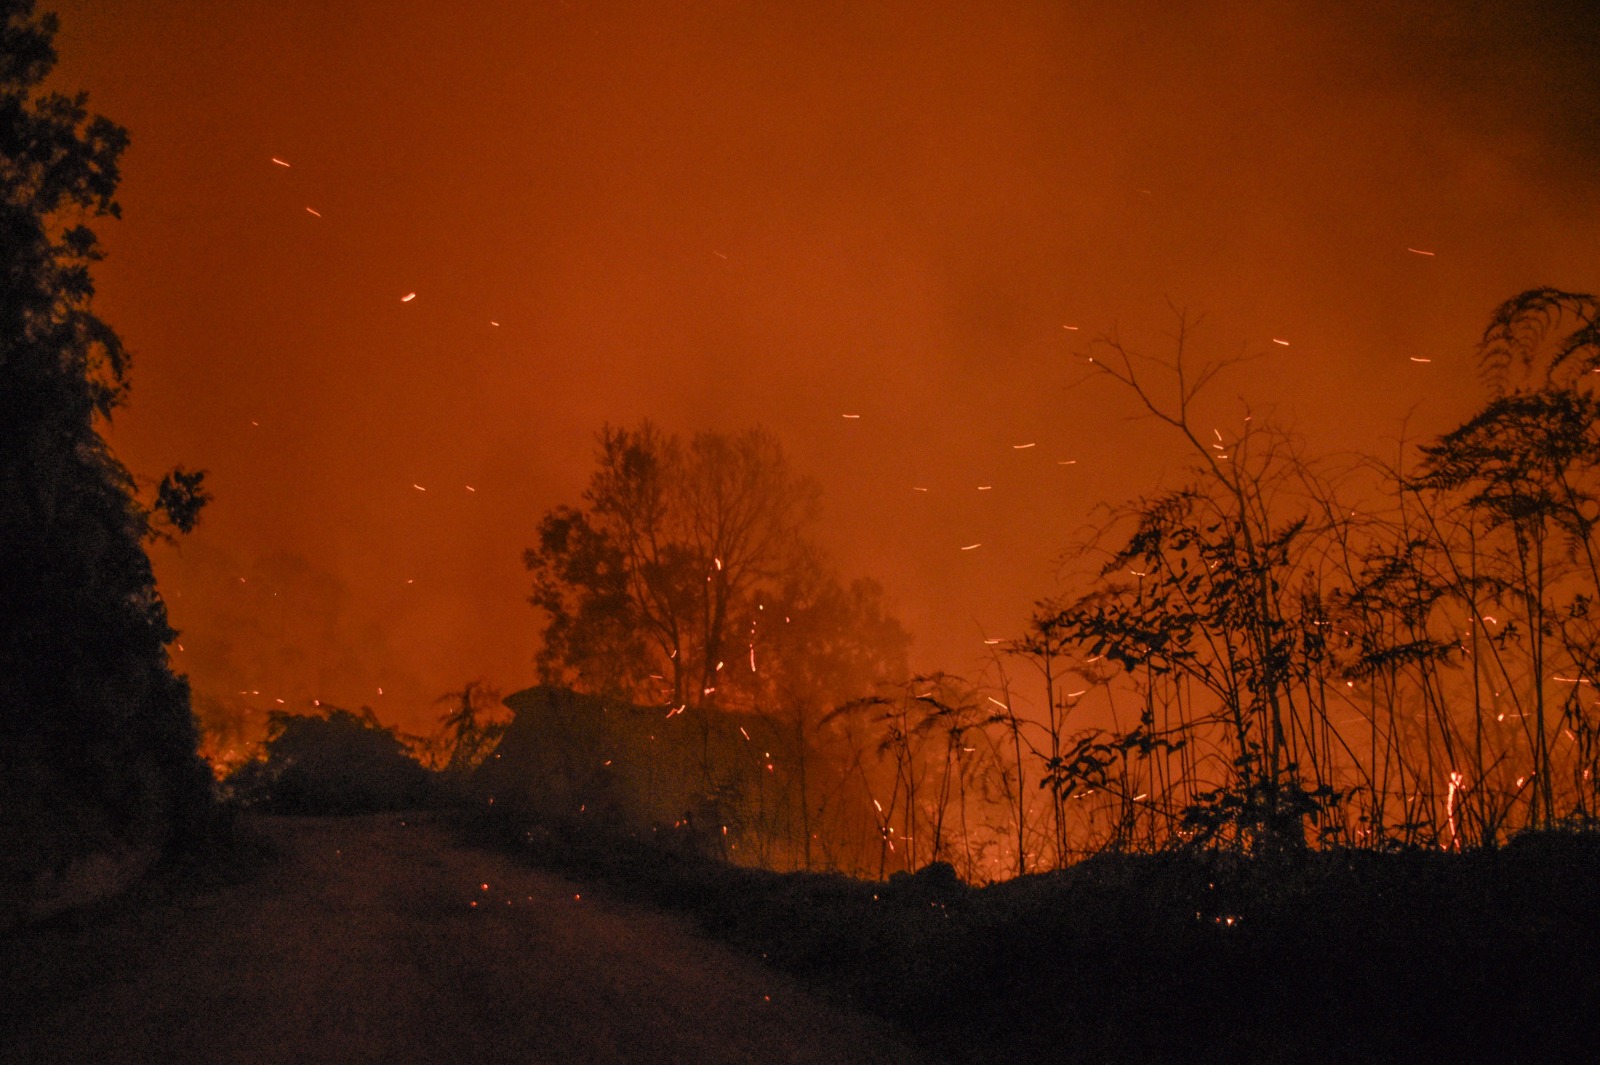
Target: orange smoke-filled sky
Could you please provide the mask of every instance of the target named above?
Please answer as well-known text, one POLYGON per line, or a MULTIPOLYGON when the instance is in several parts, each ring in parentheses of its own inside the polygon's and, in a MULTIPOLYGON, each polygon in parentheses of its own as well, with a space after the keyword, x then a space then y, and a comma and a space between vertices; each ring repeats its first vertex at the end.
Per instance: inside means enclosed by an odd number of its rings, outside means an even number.
POLYGON ((129 127, 120 223, 104 222, 99 306, 135 352, 134 396, 112 432, 123 459, 146 475, 178 463, 207 468, 216 500, 180 551, 158 548, 158 571, 198 694, 256 710, 321 698, 421 729, 437 694, 479 676, 510 690, 532 681, 538 627, 520 558, 542 513, 582 492, 598 426, 650 418, 673 430, 771 428, 825 491, 823 538, 844 571, 881 580, 913 634, 919 668, 973 669, 985 636, 1017 633, 1033 601, 1057 592, 1056 559, 1097 502, 1120 500, 1178 476, 1183 450, 1103 382, 1070 388, 1092 337, 1110 331, 1160 352, 1176 305, 1206 315, 1199 354, 1268 353, 1216 385, 1208 416, 1237 425, 1241 395, 1296 427, 1313 449, 1391 450, 1404 418, 1414 433, 1446 429, 1479 402, 1470 346, 1495 303, 1527 287, 1600 287, 1600 35, 1583 5, 1420 3, 521 3, 85 0, 61 4, 59 89, 90 91, 92 108, 129 127))

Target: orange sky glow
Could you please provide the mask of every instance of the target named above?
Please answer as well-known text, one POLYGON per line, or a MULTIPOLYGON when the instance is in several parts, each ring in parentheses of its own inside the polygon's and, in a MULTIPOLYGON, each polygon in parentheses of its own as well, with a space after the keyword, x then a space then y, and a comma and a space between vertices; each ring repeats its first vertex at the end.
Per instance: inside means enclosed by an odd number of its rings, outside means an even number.
POLYGON ((134 351, 134 391, 111 436, 125 462, 148 476, 178 463, 207 469, 216 500, 181 549, 156 548, 158 573, 198 695, 254 708, 365 704, 410 729, 436 719, 435 696, 480 676, 508 691, 533 683, 538 626, 520 556, 545 510, 579 500, 600 424, 653 420, 677 432, 766 426, 824 489, 822 538, 845 573, 880 579, 914 637, 914 666, 976 672, 992 638, 1018 633, 1034 601, 1059 592, 1057 558, 1095 508, 1175 482, 1185 451, 1105 381, 1082 384, 1082 353, 1104 332, 1163 353, 1175 305, 1204 316, 1197 356, 1263 355, 1216 383, 1203 416, 1226 430, 1250 408, 1293 426, 1313 450, 1393 452, 1395 437, 1446 430, 1480 402, 1471 345, 1495 303, 1533 285, 1600 288, 1600 40, 1573 5, 910 3, 364 3, 78 0, 60 5, 58 89, 89 91, 91 108, 130 128, 118 222, 103 223, 98 307, 134 351))

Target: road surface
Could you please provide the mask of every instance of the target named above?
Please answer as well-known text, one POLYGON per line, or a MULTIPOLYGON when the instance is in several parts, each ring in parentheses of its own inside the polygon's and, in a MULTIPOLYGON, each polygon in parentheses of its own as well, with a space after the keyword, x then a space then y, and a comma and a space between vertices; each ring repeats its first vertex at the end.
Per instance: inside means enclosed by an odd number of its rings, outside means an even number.
POLYGON ((0 1027, 0 1060, 53 1063, 448 1063, 545 1065, 774 1063, 907 1063, 917 1060, 880 1025, 820 1002, 754 959, 696 935, 683 920, 600 899, 569 881, 521 866, 507 856, 458 845, 431 817, 382 815, 350 818, 272 818, 260 823, 284 858, 242 883, 185 890, 117 912, 14 933, 0 944, 0 1027))

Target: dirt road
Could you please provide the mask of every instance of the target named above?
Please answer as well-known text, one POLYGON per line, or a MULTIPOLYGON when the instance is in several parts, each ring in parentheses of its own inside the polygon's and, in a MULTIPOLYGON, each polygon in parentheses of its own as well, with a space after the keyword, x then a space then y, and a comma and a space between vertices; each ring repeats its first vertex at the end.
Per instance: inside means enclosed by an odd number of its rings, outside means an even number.
POLYGON ((680 920, 601 900, 568 881, 519 866, 504 856, 458 846, 429 818, 268 819, 261 824, 285 858, 248 882, 190 892, 105 917, 28 930, 0 944, 0 1018, 0 1059, 19 1062, 174 1063, 402 1062, 523 1063, 909 1063, 917 1060, 875 1023, 822 1004, 754 960, 697 936, 680 920))

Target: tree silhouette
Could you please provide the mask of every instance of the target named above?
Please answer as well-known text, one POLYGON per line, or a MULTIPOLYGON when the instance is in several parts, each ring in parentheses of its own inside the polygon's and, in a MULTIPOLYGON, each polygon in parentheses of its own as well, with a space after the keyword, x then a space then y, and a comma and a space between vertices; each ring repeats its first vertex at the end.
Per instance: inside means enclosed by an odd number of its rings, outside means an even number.
POLYGON ((687 444, 646 421, 633 430, 605 427, 599 434, 595 469, 584 497, 587 509, 561 507, 548 513, 539 525, 537 545, 525 552, 524 562, 535 578, 532 601, 547 617, 540 663, 546 682, 574 684, 584 690, 691 709, 749 697, 749 685, 721 672, 738 649, 735 635, 755 621, 760 593, 774 593, 779 582, 800 564, 808 548, 803 529, 815 512, 816 484, 794 473, 777 439, 763 431, 697 434, 687 444))
POLYGON ((132 475, 113 455, 98 429, 127 394, 129 359, 114 331, 92 311, 91 265, 101 257, 89 219, 120 215, 114 197, 126 131, 85 109, 86 98, 37 91, 54 64, 55 17, 34 14, 32 0, 0 0, 0 810, 0 862, 6 862, 7 886, 115 844, 159 842, 198 824, 210 801, 206 771, 198 759, 187 683, 169 670, 165 646, 173 637, 143 543, 167 529, 190 530, 206 498, 202 473, 172 472, 149 503, 139 501, 132 475))
MULTIPOLYGON (((664 762, 692 750, 698 768, 696 821, 739 822, 764 862, 779 848, 787 862, 810 867, 820 820, 841 814, 841 779, 848 774, 849 744, 824 726, 829 708, 904 676, 908 636, 889 610, 881 588, 870 580, 843 582, 808 535, 819 492, 814 482, 794 472, 777 438, 760 429, 736 433, 701 432, 686 440, 646 422, 633 429, 606 427, 597 435, 596 464, 581 506, 548 511, 524 560, 533 577, 532 603, 546 615, 539 663, 543 682, 591 695, 653 709, 647 733, 664 762)), ((635 772, 618 759, 613 776, 635 772)), ((740 842, 731 826, 726 846, 740 842)))
MULTIPOLYGON (((1168 730, 1156 724, 1151 694, 1157 684, 1179 678, 1210 694, 1227 748, 1228 779, 1192 794, 1183 815, 1197 842, 1225 841, 1254 850, 1300 849, 1306 845, 1305 822, 1336 796, 1326 783, 1307 790, 1297 751, 1308 697, 1323 666, 1318 597, 1306 594, 1316 554, 1307 545, 1318 533, 1297 495, 1307 472, 1286 437, 1246 420, 1229 438, 1203 439, 1195 418, 1196 398, 1234 359, 1191 366, 1187 349, 1194 325, 1180 313, 1172 357, 1142 355, 1112 336, 1099 341, 1091 372, 1119 382, 1149 417, 1167 426, 1195 457, 1190 482, 1175 490, 1124 506, 1113 523, 1096 593, 1034 619, 1032 638, 1039 639, 1047 624, 1090 657, 1113 661, 1142 686, 1146 711, 1121 752, 1144 751, 1168 730)), ((1110 763, 1098 739, 1078 740, 1072 750, 1051 760, 1057 786, 1096 779, 1110 763)))
POLYGON ((1454 563, 1453 595, 1470 605, 1473 633, 1481 628, 1482 602, 1509 616, 1497 639, 1486 644, 1509 692, 1521 689, 1517 718, 1526 737, 1530 762, 1516 789, 1526 788, 1529 825, 1539 828, 1559 819, 1563 803, 1585 816, 1593 789, 1591 738, 1596 724, 1584 712, 1578 685, 1591 685, 1600 663, 1600 631, 1593 616, 1600 583, 1600 399, 1590 382, 1600 365, 1600 301, 1585 294, 1540 287, 1517 295, 1497 308, 1479 346, 1479 368, 1492 394, 1487 404, 1463 424, 1421 448, 1423 462, 1408 483, 1409 490, 1429 499, 1435 510, 1449 509, 1470 527, 1469 544, 1451 543, 1436 528, 1435 549, 1450 559, 1470 553, 1469 566, 1454 563), (1564 734, 1577 749, 1572 795, 1559 797, 1555 767, 1557 741, 1564 734), (1514 676, 1506 670, 1512 657, 1522 657, 1526 668, 1514 676), (1553 699, 1552 683, 1569 685, 1560 700, 1553 699))

